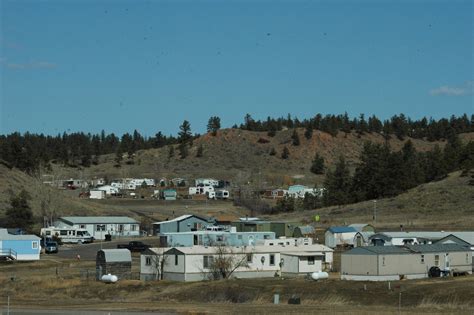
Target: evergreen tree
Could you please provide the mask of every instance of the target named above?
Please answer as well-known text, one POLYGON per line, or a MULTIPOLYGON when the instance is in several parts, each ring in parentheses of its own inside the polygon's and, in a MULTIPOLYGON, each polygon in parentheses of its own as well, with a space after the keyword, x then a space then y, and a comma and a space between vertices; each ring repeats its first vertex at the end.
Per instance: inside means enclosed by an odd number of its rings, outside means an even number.
POLYGON ((33 218, 33 214, 28 201, 32 200, 30 196, 25 190, 21 190, 19 194, 11 197, 10 202, 10 207, 6 211, 7 227, 18 227, 27 230, 29 230, 32 224, 34 223, 33 218))
POLYGON ((324 201, 325 205, 337 205, 349 203, 351 200, 350 196, 351 180, 350 173, 344 158, 343 156, 340 156, 334 171, 328 171, 326 177, 325 184, 326 192, 324 196, 324 201))
POLYGON ((203 156, 203 146, 201 143, 198 147, 197 151, 196 156, 197 157, 199 158, 203 156))
POLYGON ((308 140, 312 138, 313 132, 313 128, 311 124, 307 124, 309 125, 306 127, 304 135, 307 140, 308 138, 308 140))
POLYGON ((272 147, 269 153, 270 156, 275 156, 276 155, 276 151, 275 148, 272 147))
POLYGON ((207 126, 207 131, 212 133, 211 134, 214 136, 216 136, 217 132, 221 127, 220 118, 216 116, 213 116, 209 118, 207 126))
POLYGON ((292 137, 291 135, 292 140, 292 144, 295 146, 299 146, 300 144, 300 140, 297 132, 295 128, 293 131, 292 137))
POLYGON ((186 120, 184 120, 182 124, 179 128, 180 130, 178 134, 180 143, 189 143, 192 138, 191 127, 190 123, 186 120))
POLYGON ((324 164, 324 158, 317 153, 316 153, 315 157, 312 162, 311 166, 310 171, 315 174, 324 174, 325 165, 324 164))
POLYGON ((288 159, 290 154, 289 149, 285 146, 283 149, 281 156, 282 159, 288 159))
POLYGON ((425 154, 423 164, 424 168, 425 180, 427 182, 435 180, 439 180, 447 176, 447 171, 442 151, 439 146, 440 145, 435 145, 434 149, 430 151, 425 154))
POLYGON ((169 147, 168 155, 168 159, 170 159, 174 157, 174 147, 175 146, 171 145, 169 147))
POLYGON ((188 155, 188 145, 186 143, 182 142, 178 147, 179 152, 180 156, 181 159, 185 159, 188 155))
POLYGON ((462 144, 458 136, 453 128, 450 128, 447 133, 447 143, 444 149, 444 153, 445 165, 449 173, 459 168, 460 157, 462 150, 462 144))
POLYGON ((122 155, 123 155, 121 148, 119 147, 116 152, 114 162, 115 160, 116 165, 114 166, 120 167, 121 165, 122 159, 123 159, 122 155))

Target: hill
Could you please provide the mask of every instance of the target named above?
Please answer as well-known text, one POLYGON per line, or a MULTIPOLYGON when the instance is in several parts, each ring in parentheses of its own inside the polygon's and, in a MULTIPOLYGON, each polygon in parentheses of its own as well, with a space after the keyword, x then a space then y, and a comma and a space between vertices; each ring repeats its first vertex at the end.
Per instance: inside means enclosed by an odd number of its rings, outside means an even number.
MULTIPOLYGON (((180 159, 177 154, 169 159, 169 147, 139 151, 131 161, 124 162, 120 168, 115 167, 114 155, 102 156, 99 164, 88 168, 66 168, 55 166, 52 173, 58 178, 81 178, 106 177, 110 179, 121 177, 135 177, 166 178, 181 177, 192 179, 198 177, 214 177, 244 183, 250 182, 259 183, 261 187, 274 187, 295 183, 313 185, 322 183, 325 176, 310 174, 309 168, 315 152, 319 152, 330 167, 340 154, 344 155, 353 168, 358 161, 358 157, 366 140, 382 144, 385 140, 380 134, 365 134, 360 136, 355 133, 345 134, 340 132, 336 138, 324 132, 315 131, 311 140, 303 136, 304 129, 298 130, 301 143, 298 147, 291 144, 291 134, 289 130, 277 132, 276 137, 268 137, 266 132, 256 132, 234 129, 227 129, 218 131, 216 137, 208 134, 195 139, 187 159, 180 159), (290 150, 290 157, 287 161, 280 158, 280 152, 286 145, 290 150), (201 145, 205 148, 203 157, 196 157, 196 149, 201 145), (274 157, 269 154, 272 147, 278 152, 274 157)), ((40 175, 33 177, 0 163, 0 217, 7 208, 10 196, 24 188, 32 195, 31 206, 35 215, 40 218, 46 215, 128 215, 145 222, 164 219, 186 213, 209 215, 230 214, 234 216, 243 216, 250 213, 245 209, 235 206, 230 202, 202 202, 186 201, 168 202, 153 200, 110 200, 98 201, 79 199, 77 191, 56 190, 42 184, 43 179, 40 175)), ((421 228, 447 228, 451 224, 456 224, 456 228, 471 227, 474 220, 474 187, 467 185, 468 177, 461 177, 459 173, 454 173, 444 180, 422 185, 396 197, 377 201, 377 228, 396 228, 400 225, 421 228)), ((374 203, 370 201, 356 204, 280 215, 270 218, 308 221, 317 213, 322 217, 324 225, 371 221, 374 203)), ((437 144, 443 146, 444 142, 429 142, 412 138, 415 148, 420 151, 430 150, 437 144)), ((393 150, 399 150, 408 139, 402 141, 393 137, 388 141, 393 150)), ((464 141, 474 139, 474 133, 460 135, 464 141)))
MULTIPOLYGON (((246 182, 251 181, 258 182, 263 186, 271 187, 288 184, 299 183, 311 185, 320 184, 324 181, 324 176, 312 174, 309 170, 312 160, 317 152, 324 157, 326 163, 330 168, 340 155, 344 155, 349 165, 354 167, 358 161, 359 156, 365 142, 384 143, 385 139, 382 135, 373 133, 360 135, 354 132, 347 134, 340 132, 334 137, 325 132, 315 131, 311 139, 305 139, 304 134, 304 129, 297 129, 301 145, 293 146, 291 142, 292 130, 278 131, 274 137, 269 137, 266 132, 256 132, 237 129, 225 129, 218 131, 217 135, 206 134, 194 140, 189 150, 189 156, 184 159, 179 158, 177 145, 173 145, 175 156, 169 157, 170 145, 162 148, 138 151, 132 160, 125 160, 120 167, 115 167, 115 155, 106 155, 101 157, 99 164, 86 168, 65 169, 61 167, 59 172, 69 177, 79 178, 106 177, 110 179, 125 177, 171 178, 178 177, 189 179, 201 177, 212 177, 229 180, 246 182), (289 158, 285 160, 280 157, 284 147, 288 148, 290 152, 289 158), (196 157, 197 150, 202 144, 203 150, 203 157, 196 157), (277 154, 270 155, 273 148, 277 154)), ((444 142, 430 142, 418 139, 407 138, 402 141, 393 136, 388 142, 391 148, 396 151, 400 150, 406 141, 411 140, 418 151, 429 151, 437 144, 443 147, 444 142)), ((474 139, 474 133, 461 134, 461 138, 465 141, 474 139)))
POLYGON ((321 219, 321 226, 325 227, 333 225, 340 225, 356 223, 371 223, 379 230, 399 230, 402 224, 405 230, 422 229, 447 230, 472 230, 474 223, 474 186, 468 183, 474 175, 472 170, 469 176, 462 176, 460 172, 451 173, 446 179, 421 185, 395 197, 377 200, 377 202, 367 201, 349 205, 328 207, 315 210, 297 212, 281 214, 271 217, 272 219, 293 220, 309 223, 315 215, 319 215, 321 219), (376 213, 376 221, 373 220, 374 208, 376 213))

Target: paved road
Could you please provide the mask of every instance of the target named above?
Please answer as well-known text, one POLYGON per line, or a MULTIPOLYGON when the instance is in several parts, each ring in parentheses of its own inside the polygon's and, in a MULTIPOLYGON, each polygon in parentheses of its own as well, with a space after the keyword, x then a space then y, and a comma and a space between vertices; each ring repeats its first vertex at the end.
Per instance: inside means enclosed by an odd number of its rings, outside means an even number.
MULTIPOLYGON (((103 242, 97 241, 93 243, 85 244, 67 244, 60 246, 59 251, 57 254, 42 255, 42 258, 49 259, 53 259, 56 257, 64 259, 76 259, 79 254, 81 260, 94 260, 95 262, 97 251, 104 249, 113 249, 117 248, 117 244, 127 243, 132 240, 139 240, 136 238, 133 239, 125 239, 115 240, 108 242, 103 242)), ((148 245, 156 246, 157 241, 158 242, 156 237, 151 237, 144 239, 139 239, 148 245)))

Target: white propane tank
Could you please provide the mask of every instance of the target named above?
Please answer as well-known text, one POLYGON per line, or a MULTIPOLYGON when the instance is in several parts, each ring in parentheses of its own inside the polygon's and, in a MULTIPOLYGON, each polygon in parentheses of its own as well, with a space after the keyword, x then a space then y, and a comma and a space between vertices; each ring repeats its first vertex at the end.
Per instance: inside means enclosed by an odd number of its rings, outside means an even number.
POLYGON ((311 277, 313 280, 317 280, 328 279, 329 276, 327 272, 315 272, 311 274, 311 277))
POLYGON ((102 281, 106 283, 114 283, 118 281, 118 277, 115 275, 107 274, 109 275, 104 275, 101 277, 101 281, 102 281))

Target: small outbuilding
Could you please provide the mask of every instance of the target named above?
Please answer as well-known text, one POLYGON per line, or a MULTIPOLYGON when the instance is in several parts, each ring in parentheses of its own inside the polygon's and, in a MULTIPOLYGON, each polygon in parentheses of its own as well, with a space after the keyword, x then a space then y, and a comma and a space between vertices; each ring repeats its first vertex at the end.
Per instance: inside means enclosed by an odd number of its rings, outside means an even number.
POLYGON ((331 248, 335 248, 339 246, 353 246, 354 236, 358 232, 354 227, 346 226, 333 226, 328 229, 325 233, 325 245, 331 248))
POLYGON ((96 261, 96 270, 97 280, 100 280, 103 275, 111 274, 116 276, 120 279, 129 279, 131 276, 131 262, 132 264, 131 252, 127 249, 102 249, 97 252, 96 261))
POLYGON ((153 223, 153 230, 155 236, 162 233, 186 232, 203 230, 207 225, 212 225, 214 222, 214 220, 199 216, 195 215, 183 215, 173 219, 164 221, 158 222, 153 223))

